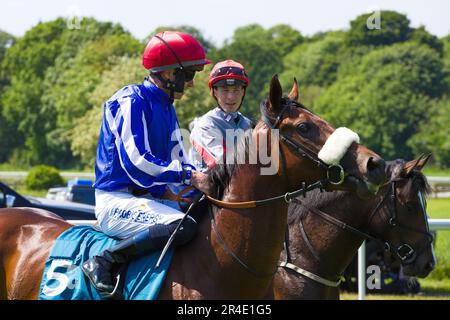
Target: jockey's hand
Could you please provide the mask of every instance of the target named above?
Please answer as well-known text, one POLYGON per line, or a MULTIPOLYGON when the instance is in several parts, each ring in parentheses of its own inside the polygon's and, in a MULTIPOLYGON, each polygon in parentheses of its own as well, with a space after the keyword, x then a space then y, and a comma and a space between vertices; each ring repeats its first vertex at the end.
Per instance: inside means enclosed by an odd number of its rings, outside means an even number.
POLYGON ((192 171, 191 176, 191 185, 194 187, 207 195, 212 195, 213 193, 213 184, 209 177, 209 175, 201 172, 199 171, 192 171))

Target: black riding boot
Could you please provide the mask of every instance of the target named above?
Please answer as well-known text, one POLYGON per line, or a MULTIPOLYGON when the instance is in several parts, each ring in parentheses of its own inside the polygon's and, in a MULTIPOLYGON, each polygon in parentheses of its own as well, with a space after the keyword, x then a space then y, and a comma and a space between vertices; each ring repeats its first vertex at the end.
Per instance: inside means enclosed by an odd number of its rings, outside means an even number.
MULTIPOLYGON (((152 226, 147 229, 140 232, 129 238, 120 241, 112 247, 89 259, 81 267, 83 272, 90 280, 95 288, 102 293, 102 297, 109 297, 113 292, 116 285, 116 281, 114 275, 114 270, 125 263, 137 257, 150 252, 163 249, 171 235, 180 221, 176 221, 168 225, 157 224, 152 226)), ((186 219, 178 231, 173 242, 174 246, 182 245, 187 242, 194 236, 196 229, 196 222, 192 219, 186 219)))

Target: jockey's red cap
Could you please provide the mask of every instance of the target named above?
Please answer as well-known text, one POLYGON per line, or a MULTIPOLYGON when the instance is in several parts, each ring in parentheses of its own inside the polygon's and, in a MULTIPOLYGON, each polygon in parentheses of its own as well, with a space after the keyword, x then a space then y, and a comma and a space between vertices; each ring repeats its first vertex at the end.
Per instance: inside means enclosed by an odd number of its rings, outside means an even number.
POLYGON ((210 74, 210 78, 208 84, 211 90, 213 86, 222 85, 242 85, 246 88, 249 84, 249 79, 242 64, 239 63, 233 60, 226 60, 217 63, 213 68, 210 74))
POLYGON ((211 63, 206 57, 204 49, 196 39, 190 35, 182 32, 174 31, 164 31, 151 38, 144 51, 143 58, 142 57, 143 66, 153 72, 158 72, 171 69, 175 69, 180 67, 177 57, 184 67, 198 66, 199 67, 211 63))

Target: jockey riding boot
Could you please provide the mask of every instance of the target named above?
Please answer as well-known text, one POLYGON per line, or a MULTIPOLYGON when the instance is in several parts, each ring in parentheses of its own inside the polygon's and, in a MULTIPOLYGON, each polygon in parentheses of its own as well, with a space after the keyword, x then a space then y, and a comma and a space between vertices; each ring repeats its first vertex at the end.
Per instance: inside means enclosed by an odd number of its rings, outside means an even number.
MULTIPOLYGON (((138 257, 150 252, 163 249, 171 235, 177 227, 179 220, 168 225, 160 224, 153 225, 142 231, 141 231, 130 237, 120 241, 110 248, 91 258, 84 263, 81 268, 83 272, 88 278, 96 289, 102 293, 104 297, 112 296, 117 285, 114 274, 114 270, 128 262, 138 257)), ((197 224, 194 219, 188 218, 183 223, 178 230, 174 238, 173 245, 178 246, 187 243, 195 234, 197 224)))

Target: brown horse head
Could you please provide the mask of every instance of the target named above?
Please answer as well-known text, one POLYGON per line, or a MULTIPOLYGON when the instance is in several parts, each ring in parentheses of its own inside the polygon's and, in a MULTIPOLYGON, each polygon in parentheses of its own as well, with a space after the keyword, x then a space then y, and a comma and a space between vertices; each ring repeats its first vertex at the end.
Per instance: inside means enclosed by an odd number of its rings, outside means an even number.
POLYGON ((411 276, 426 277, 433 269, 436 263, 436 258, 434 254, 432 243, 433 237, 430 233, 428 228, 425 195, 429 193, 430 189, 425 177, 421 171, 431 155, 427 155, 408 162, 401 160, 396 160, 391 167, 391 178, 384 194, 386 204, 381 208, 378 214, 375 213, 371 222, 371 227, 380 239, 384 239, 388 240, 394 257, 399 259, 404 268, 404 273, 411 276))
POLYGON ((385 162, 380 156, 357 142, 359 141, 357 134, 346 128, 335 129, 328 123, 310 111, 298 101, 298 85, 295 79, 292 89, 287 97, 283 97, 281 85, 276 75, 271 80, 269 97, 262 107, 263 119, 266 118, 265 122, 274 129, 279 129, 279 135, 282 142, 280 171, 286 170, 285 174, 294 187, 299 186, 300 182, 312 183, 330 175, 338 175, 342 172, 336 172, 337 165, 341 165, 345 172, 345 181, 341 183, 329 183, 325 186, 327 190, 344 190, 355 191, 361 198, 366 198, 375 194, 379 187, 385 180, 385 162), (331 165, 333 169, 326 169, 331 165))

